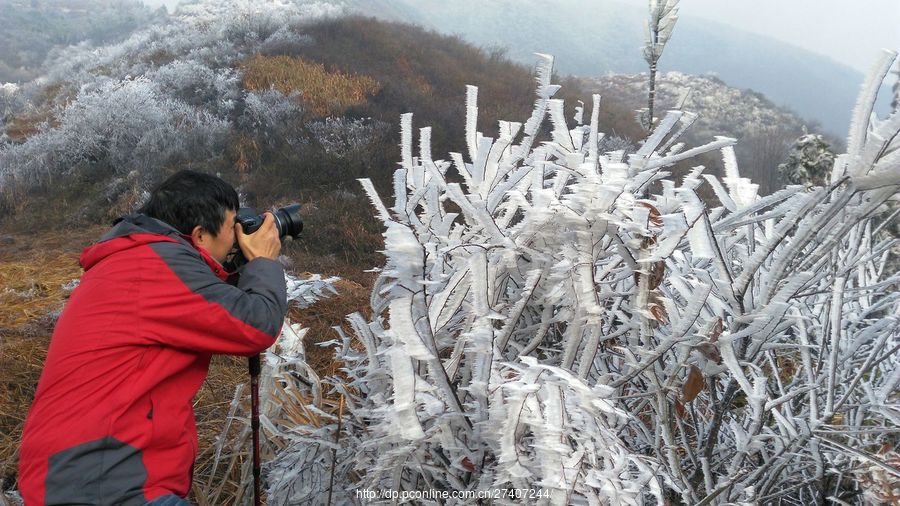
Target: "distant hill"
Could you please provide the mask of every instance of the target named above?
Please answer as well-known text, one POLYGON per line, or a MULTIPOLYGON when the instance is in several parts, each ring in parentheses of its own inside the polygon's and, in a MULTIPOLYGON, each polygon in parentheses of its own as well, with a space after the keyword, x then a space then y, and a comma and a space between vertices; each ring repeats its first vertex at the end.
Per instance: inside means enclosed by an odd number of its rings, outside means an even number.
MULTIPOLYGON (((529 67, 534 61, 533 52, 550 53, 556 57, 558 72, 588 77, 646 71, 640 52, 647 9, 641 2, 557 0, 549 4, 535 0, 456 0, 448 3, 431 0, 331 0, 328 4, 389 20, 416 23, 445 34, 454 34, 489 51, 503 49, 509 57, 529 67)), ((698 18, 682 17, 661 61, 660 70, 715 76, 737 89, 751 89, 766 95, 775 104, 795 111, 809 122, 814 119, 822 127, 809 126, 842 138, 848 129, 850 115, 863 80, 862 74, 825 56, 777 41, 698 18)), ((135 30, 165 18, 164 10, 152 11, 135 0, 0 0, 0 82, 23 83, 37 76, 44 59, 56 49, 78 43, 99 45, 122 40, 135 30)))
MULTIPOLYGON (((656 116, 662 118, 667 110, 676 109, 698 113, 698 118, 682 139, 692 146, 708 142, 717 134, 736 138, 738 143, 735 149, 742 175, 758 183, 763 194, 770 193, 782 187, 783 183, 776 169, 779 163, 785 161, 792 143, 811 127, 789 110, 778 107, 763 95, 752 91, 736 89, 713 77, 692 75, 676 72, 659 74, 657 83, 656 116)), ((596 78, 582 78, 579 84, 589 91, 600 93, 605 101, 613 102, 631 110, 647 106, 647 73, 626 75, 612 75, 596 78)), ((842 140, 830 138, 832 149, 843 149, 842 140)), ((710 162, 718 166, 721 162, 713 158, 710 162)))
MULTIPOLYGON (((490 48, 507 47, 509 57, 527 64, 532 61, 534 52, 555 54, 559 71, 587 77, 615 73, 647 72, 640 53, 646 16, 646 2, 627 3, 609 0, 586 2, 567 0, 544 2, 537 0, 457 0, 449 3, 427 0, 379 0, 375 2, 346 0, 357 8, 371 14, 418 23, 445 33, 457 34, 475 44, 490 48)), ((843 137, 848 129, 850 115, 863 81, 861 73, 821 55, 765 37, 737 30, 732 27, 690 17, 681 17, 660 63, 661 71, 678 71, 690 74, 712 74, 734 88, 760 91, 776 104, 793 110, 805 118, 818 121, 828 132, 843 137)))
POLYGON ((23 83, 38 76, 45 59, 54 49, 84 42, 100 45, 121 40, 137 29, 165 18, 165 11, 153 11, 137 0, 0 0, 0 84, 6 82, 23 83))

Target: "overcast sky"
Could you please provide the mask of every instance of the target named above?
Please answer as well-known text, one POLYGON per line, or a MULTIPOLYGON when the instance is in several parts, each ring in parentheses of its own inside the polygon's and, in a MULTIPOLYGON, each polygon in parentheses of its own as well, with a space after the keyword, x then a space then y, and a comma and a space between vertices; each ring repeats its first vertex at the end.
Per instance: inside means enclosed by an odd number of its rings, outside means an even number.
MULTIPOLYGON (((880 48, 885 47, 900 51, 900 0, 682 0, 679 5, 681 17, 700 17, 771 37, 823 54, 865 73, 876 59, 880 48)), ((153 6, 165 5, 172 11, 178 0, 144 0, 145 4, 153 6)), ((629 3, 647 5, 646 0, 624 0, 629 3)))
MULTIPOLYGON (((900 51, 900 0, 749 0, 745 1, 729 0, 683 0, 679 3, 681 16, 701 17, 772 37, 825 55, 863 72, 867 72, 878 56, 879 50, 883 47, 900 51)), ((627 0, 633 2, 644 4, 643 0, 627 0)))

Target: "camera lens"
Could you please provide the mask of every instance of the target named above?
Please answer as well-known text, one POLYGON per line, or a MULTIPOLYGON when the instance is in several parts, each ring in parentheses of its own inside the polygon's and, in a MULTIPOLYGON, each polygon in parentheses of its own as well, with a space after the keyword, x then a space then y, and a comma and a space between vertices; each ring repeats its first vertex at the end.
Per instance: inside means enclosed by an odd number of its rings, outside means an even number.
POLYGON ((300 204, 293 204, 277 209, 274 214, 280 237, 284 237, 289 236, 293 238, 297 238, 303 230, 303 224, 300 212, 301 207, 300 204))
MULTIPOLYGON (((289 236, 296 239, 300 234, 303 228, 302 218, 300 212, 301 206, 298 204, 292 204, 274 211, 273 214, 280 239, 289 236)), ((241 223, 245 234, 250 234, 258 230, 264 221, 264 215, 258 214, 254 208, 240 208, 237 213, 236 220, 241 223)))

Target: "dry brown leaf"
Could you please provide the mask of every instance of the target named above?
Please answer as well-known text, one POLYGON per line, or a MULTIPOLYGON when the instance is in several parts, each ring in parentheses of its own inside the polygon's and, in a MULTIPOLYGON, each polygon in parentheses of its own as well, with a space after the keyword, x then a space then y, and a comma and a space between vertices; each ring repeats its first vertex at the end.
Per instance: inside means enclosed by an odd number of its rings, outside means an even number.
POLYGON ((662 282, 664 278, 665 272, 665 262, 661 260, 654 263, 651 268, 650 273, 649 284, 649 288, 653 290, 659 287, 662 282))
POLYGON ((718 364, 722 364, 722 358, 717 346, 712 343, 700 343, 695 347, 705 358, 718 364))
POLYGON ((695 366, 692 365, 686 381, 683 387, 683 398, 685 402, 692 402, 702 390, 704 385, 704 381, 701 371, 695 366))
POLYGON ((723 322, 721 318, 717 318, 717 320, 709 336, 710 343, 716 343, 723 331, 723 322))
POLYGON ((638 204, 647 208, 650 210, 649 216, 649 220, 651 224, 658 226, 662 226, 663 222, 661 218, 661 214, 658 209, 654 206, 648 203, 644 202, 639 202, 638 204))
POLYGON ((649 311, 655 320, 663 324, 668 324, 669 322, 668 316, 663 306, 656 304, 651 303, 648 308, 649 311))

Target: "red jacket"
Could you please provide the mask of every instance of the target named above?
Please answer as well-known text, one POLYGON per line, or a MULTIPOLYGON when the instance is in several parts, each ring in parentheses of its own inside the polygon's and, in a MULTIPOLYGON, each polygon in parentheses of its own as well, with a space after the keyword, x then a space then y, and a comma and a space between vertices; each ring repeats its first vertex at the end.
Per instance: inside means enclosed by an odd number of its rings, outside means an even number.
POLYGON ((254 355, 271 346, 279 333, 287 307, 284 274, 280 263, 264 258, 254 259, 243 268, 237 288, 224 282, 227 274, 219 263, 168 224, 138 214, 121 221, 95 245, 84 250, 80 260, 85 272, 57 322, 34 400, 27 417, 20 450, 19 487, 27 505, 56 504, 140 504, 166 494, 188 495, 197 445, 192 399, 206 378, 211 354, 254 355))

